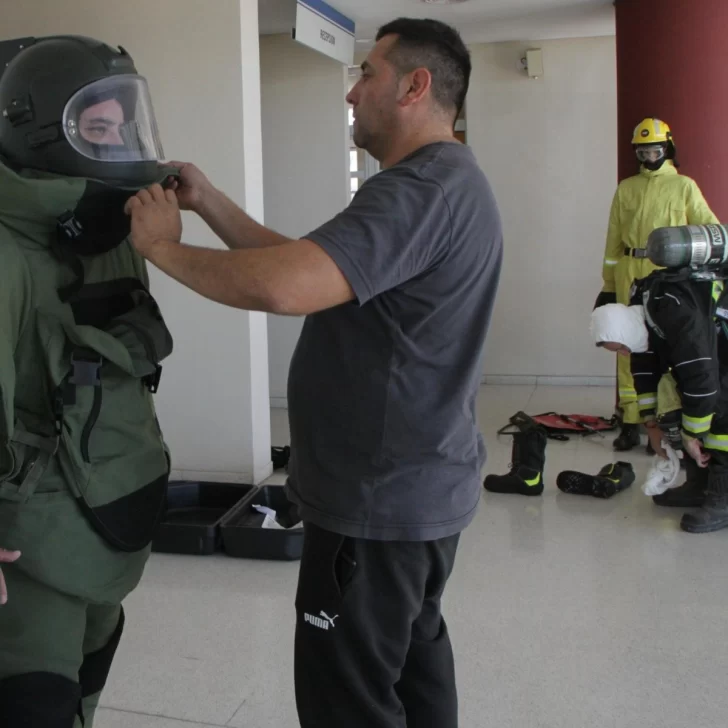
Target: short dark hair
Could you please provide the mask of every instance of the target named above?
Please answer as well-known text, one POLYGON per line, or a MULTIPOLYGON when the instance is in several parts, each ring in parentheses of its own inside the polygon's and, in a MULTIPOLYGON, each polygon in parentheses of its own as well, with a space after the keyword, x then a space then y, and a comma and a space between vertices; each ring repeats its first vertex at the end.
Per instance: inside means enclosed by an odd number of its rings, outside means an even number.
POLYGON ((418 68, 425 68, 432 74, 432 93, 435 100, 441 107, 458 115, 463 107, 469 86, 472 67, 470 54, 457 30, 442 22, 426 19, 400 18, 380 28, 376 38, 377 42, 387 35, 398 35, 398 40, 388 55, 388 59, 402 76, 418 68))

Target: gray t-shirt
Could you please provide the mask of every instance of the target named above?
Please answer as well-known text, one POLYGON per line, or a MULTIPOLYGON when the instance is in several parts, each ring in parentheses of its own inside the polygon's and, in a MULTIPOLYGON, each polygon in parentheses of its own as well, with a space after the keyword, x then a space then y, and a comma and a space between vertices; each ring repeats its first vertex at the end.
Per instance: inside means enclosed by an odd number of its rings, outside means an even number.
POLYGON ((366 182, 346 210, 308 236, 333 258, 354 290, 357 300, 307 317, 291 364, 288 392, 292 452, 289 467, 288 495, 299 507, 303 518, 325 529, 353 537, 380 540, 421 541, 444 538, 464 530, 474 516, 481 490, 480 473, 486 453, 476 420, 475 401, 482 374, 482 350, 495 299, 502 259, 502 228, 494 196, 470 149, 456 142, 429 144, 366 182))

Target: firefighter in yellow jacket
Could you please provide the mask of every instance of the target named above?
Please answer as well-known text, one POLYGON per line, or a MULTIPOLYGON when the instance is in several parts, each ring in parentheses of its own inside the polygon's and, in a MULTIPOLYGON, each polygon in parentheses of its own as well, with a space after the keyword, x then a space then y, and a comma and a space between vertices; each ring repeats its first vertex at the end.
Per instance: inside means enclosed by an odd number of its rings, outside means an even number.
MULTIPOLYGON (((640 167, 639 173, 621 182, 612 203, 603 269, 603 289, 597 301, 597 306, 612 302, 629 305, 631 288, 635 280, 645 278, 657 268, 645 257, 645 247, 649 234, 658 227, 717 223, 718 220, 709 207, 695 181, 677 172, 676 150, 670 129, 666 123, 656 118, 646 118, 636 127, 632 142, 640 167)), ((622 432, 613 444, 616 451, 627 451, 639 444, 639 408, 628 357, 618 357, 619 406, 622 413, 622 432)), ((669 374, 660 384, 660 409, 664 412, 680 409, 680 400, 675 390, 673 379, 669 374)))

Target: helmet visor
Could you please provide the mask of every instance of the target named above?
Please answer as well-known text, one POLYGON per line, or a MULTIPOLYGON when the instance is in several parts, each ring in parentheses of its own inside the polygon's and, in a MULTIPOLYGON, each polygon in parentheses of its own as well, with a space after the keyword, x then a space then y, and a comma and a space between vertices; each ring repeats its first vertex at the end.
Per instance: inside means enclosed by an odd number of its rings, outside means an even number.
POLYGON ((651 145, 640 145, 636 147, 636 155, 638 160, 643 163, 651 162, 654 163, 661 161, 666 155, 666 146, 662 144, 655 144, 651 145))
POLYGON ((116 162, 161 161, 164 156, 146 79, 137 75, 120 75, 106 78, 92 83, 77 91, 67 103, 63 117, 63 128, 67 140, 78 153, 93 160, 112 163, 116 162))

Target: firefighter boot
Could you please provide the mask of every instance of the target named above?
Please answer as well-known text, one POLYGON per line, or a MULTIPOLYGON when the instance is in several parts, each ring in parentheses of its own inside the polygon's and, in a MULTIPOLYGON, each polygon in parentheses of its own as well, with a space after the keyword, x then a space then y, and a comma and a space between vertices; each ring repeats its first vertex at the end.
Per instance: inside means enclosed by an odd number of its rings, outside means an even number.
POLYGON ((575 471, 563 471, 557 478, 557 485, 560 490, 566 493, 581 495, 588 495, 605 499, 609 498, 631 486, 635 479, 634 469, 631 464, 624 462, 617 462, 603 467, 596 476, 586 474, 575 471))
POLYGON ((709 476, 705 499, 700 509, 693 513, 688 513, 683 516, 680 527, 685 531, 692 533, 709 533, 728 527, 728 474, 724 473, 719 474, 711 473, 709 476))
POLYGON ((706 490, 708 485, 708 469, 699 467, 691 457, 685 455, 683 459, 685 465, 687 478, 684 484, 676 488, 670 489, 659 495, 653 496, 653 501, 657 506, 684 508, 698 508, 704 503, 706 490))
POLYGON ((618 452, 624 452, 629 451, 640 444, 640 440, 639 425, 635 424, 623 424, 620 435, 613 441, 613 449, 618 452))
POLYGON ((530 496, 537 496, 542 494, 544 489, 543 476, 547 438, 545 432, 539 428, 532 428, 526 431, 513 434, 512 463, 510 473, 503 475, 489 475, 485 478, 484 485, 486 490, 493 493, 508 494, 518 494, 530 496))

